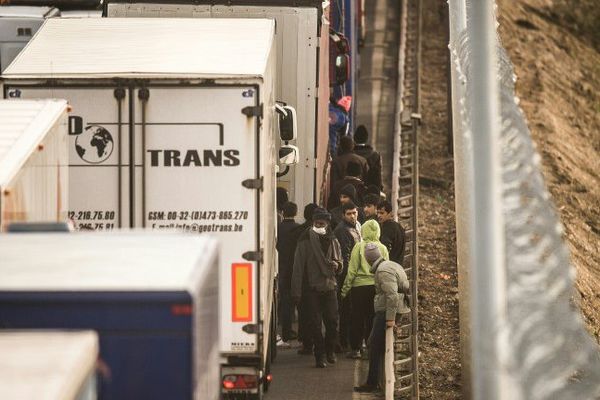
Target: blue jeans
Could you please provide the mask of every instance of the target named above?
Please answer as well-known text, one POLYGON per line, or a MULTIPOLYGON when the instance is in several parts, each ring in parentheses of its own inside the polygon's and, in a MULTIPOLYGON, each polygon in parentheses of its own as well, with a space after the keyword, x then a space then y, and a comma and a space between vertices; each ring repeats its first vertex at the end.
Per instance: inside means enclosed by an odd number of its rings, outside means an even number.
POLYGON ((386 321, 385 316, 385 312, 376 312, 373 321, 373 325, 370 337, 369 358, 369 370, 366 384, 374 386, 378 384, 379 380, 380 369, 385 352, 386 321))

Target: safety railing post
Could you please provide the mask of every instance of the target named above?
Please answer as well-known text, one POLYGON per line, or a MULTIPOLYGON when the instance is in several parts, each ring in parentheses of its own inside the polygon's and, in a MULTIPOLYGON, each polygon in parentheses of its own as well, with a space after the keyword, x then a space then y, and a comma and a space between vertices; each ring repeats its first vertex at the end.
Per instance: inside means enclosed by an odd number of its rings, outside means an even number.
POLYGON ((385 400, 393 400, 394 398, 395 370, 394 372, 394 327, 386 327, 385 346, 385 400))

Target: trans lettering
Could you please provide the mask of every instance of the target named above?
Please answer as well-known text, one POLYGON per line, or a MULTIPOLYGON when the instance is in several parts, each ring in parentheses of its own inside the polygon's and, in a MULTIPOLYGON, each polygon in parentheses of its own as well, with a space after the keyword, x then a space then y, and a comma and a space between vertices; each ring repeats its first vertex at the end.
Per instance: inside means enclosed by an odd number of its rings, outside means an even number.
POLYGON ((231 167, 240 165, 239 154, 238 150, 228 149, 230 150, 189 150, 185 151, 173 150, 147 150, 150 155, 150 162, 152 167, 162 166, 167 167, 187 167, 192 166, 196 167, 209 166, 229 166, 231 167))

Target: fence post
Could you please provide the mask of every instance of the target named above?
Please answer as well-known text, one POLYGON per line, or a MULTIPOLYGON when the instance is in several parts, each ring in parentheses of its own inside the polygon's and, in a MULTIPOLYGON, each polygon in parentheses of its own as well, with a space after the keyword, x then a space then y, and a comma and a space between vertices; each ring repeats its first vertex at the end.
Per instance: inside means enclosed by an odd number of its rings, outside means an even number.
POLYGON ((466 100, 471 113, 471 127, 473 147, 473 191, 474 195, 472 235, 470 245, 473 263, 470 273, 471 307, 471 331, 472 345, 471 362, 473 398, 477 400, 499 400, 508 399, 509 381, 504 357, 508 354, 508 342, 501 330, 506 324, 506 278, 504 244, 504 224, 502 210, 502 197, 500 123, 500 110, 497 69, 495 26, 492 0, 469 1, 467 8, 469 33, 472 45, 470 83, 470 98, 466 100))

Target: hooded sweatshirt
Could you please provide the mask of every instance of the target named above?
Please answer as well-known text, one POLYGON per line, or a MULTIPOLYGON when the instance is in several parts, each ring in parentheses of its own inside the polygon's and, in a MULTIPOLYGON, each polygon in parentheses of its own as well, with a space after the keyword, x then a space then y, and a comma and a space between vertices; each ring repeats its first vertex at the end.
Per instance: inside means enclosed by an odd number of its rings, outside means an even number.
POLYGON ((352 287, 375 285, 374 276, 370 269, 370 266, 366 260, 364 254, 365 244, 373 242, 378 246, 383 259, 388 260, 389 256, 387 248, 379 241, 380 235, 380 228, 378 223, 374 220, 369 220, 364 223, 361 229, 362 241, 356 244, 352 250, 347 274, 340 294, 344 298, 352 287))

